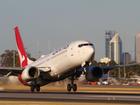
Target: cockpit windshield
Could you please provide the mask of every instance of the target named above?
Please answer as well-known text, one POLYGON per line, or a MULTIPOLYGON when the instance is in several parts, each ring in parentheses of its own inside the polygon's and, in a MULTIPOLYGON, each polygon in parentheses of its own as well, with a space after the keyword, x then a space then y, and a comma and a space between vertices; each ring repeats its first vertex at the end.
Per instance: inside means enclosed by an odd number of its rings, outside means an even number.
POLYGON ((83 44, 79 44, 78 47, 89 46, 93 46, 93 44, 91 43, 85 43, 83 44))

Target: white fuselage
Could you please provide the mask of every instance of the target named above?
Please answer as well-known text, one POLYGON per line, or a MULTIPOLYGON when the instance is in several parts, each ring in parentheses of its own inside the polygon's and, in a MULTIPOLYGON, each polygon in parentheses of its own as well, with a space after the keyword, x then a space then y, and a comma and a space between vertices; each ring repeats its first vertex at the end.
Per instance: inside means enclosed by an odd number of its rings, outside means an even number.
POLYGON ((74 42, 70 44, 66 47, 51 53, 51 54, 44 56, 40 58, 34 62, 28 65, 27 68, 30 67, 34 66, 35 67, 39 68, 39 70, 41 70, 45 72, 49 72, 51 77, 56 76, 60 76, 62 74, 66 73, 75 68, 80 66, 86 62, 90 61, 91 59, 92 58, 93 58, 95 50, 93 44, 90 43, 86 41, 77 41, 75 42, 74 42))

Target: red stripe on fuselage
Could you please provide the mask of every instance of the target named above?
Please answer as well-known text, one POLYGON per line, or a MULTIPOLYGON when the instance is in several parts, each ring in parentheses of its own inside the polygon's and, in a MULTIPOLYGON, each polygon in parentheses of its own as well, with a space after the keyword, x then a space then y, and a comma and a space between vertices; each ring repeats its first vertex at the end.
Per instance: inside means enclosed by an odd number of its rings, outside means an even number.
POLYGON ((22 74, 19 74, 18 76, 18 80, 24 85, 28 85, 28 83, 26 81, 22 80, 22 74))

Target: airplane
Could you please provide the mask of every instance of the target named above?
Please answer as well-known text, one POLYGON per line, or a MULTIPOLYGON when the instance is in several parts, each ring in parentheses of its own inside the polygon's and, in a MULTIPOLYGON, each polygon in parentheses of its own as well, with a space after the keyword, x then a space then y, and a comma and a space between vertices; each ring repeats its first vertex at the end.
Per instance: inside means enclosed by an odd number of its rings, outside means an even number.
POLYGON ((27 56, 26 52, 24 48, 23 42, 21 38, 20 33, 18 26, 17 25, 14 29, 18 53, 19 53, 19 57, 20 65, 22 69, 18 70, 8 70, 11 71, 11 75, 17 75, 20 82, 23 84, 31 87, 31 91, 33 92, 35 91, 39 92, 40 91, 40 87, 50 83, 66 79, 66 78, 70 77, 71 82, 67 85, 67 90, 70 91, 75 91, 77 90, 77 86, 74 82, 75 78, 79 76, 82 72, 81 70, 78 70, 79 68, 84 67, 87 63, 89 64, 94 57, 95 51, 94 45, 91 43, 87 41, 76 41, 71 43, 67 46, 63 48, 62 48, 42 57, 41 57, 35 61, 30 60, 27 56))
POLYGON ((76 41, 72 42, 68 45, 47 55, 44 55, 35 61, 30 60, 27 55, 26 51, 25 51, 23 43, 18 26, 17 25, 14 29, 17 48, 18 51, 20 64, 21 68, 0 68, 0 74, 11 76, 17 76, 19 81, 24 85, 29 86, 30 86, 31 93, 36 91, 38 92, 40 91, 40 87, 48 84, 54 82, 63 80, 67 78, 71 79, 70 80, 70 83, 67 84, 67 91, 69 92, 73 91, 76 92, 77 90, 77 85, 75 82, 75 80, 84 74, 87 81, 97 81, 101 78, 102 78, 104 74, 105 74, 110 70, 114 68, 110 67, 101 67, 90 65, 92 60, 94 59, 95 52, 95 48, 93 44, 87 41, 76 41))

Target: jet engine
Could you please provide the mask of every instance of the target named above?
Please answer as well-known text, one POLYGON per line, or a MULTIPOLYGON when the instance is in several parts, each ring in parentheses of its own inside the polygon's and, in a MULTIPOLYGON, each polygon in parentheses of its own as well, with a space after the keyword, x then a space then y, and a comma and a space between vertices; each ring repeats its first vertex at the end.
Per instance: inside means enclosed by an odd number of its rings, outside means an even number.
POLYGON ((39 69, 35 67, 31 67, 27 68, 24 70, 23 71, 21 75, 20 74, 20 79, 18 80, 22 81, 20 80, 25 81, 27 82, 30 81, 39 77, 40 73, 39 69))
POLYGON ((86 75, 85 76, 87 81, 96 82, 94 81, 99 81, 99 79, 103 77, 103 75, 108 73, 108 71, 113 69, 113 67, 107 67, 109 66, 105 67, 91 66, 90 66, 86 68, 86 75))

